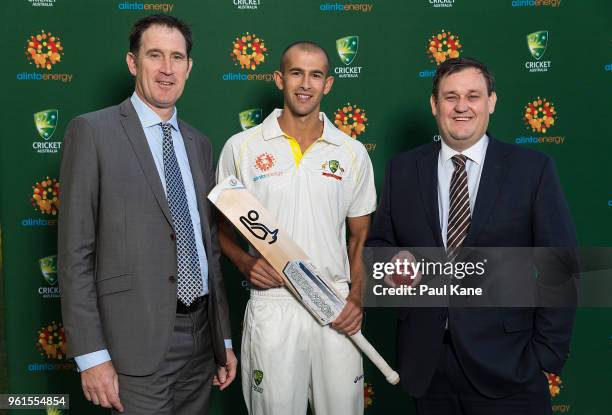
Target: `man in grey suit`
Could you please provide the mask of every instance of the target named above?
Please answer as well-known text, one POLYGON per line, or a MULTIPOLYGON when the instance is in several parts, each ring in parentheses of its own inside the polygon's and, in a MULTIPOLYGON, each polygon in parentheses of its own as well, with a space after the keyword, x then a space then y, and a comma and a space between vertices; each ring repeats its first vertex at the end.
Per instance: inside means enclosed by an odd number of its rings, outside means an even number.
POLYGON ((205 136, 178 118, 175 104, 181 95, 192 66, 190 29, 181 21, 168 15, 150 15, 136 22, 130 35, 130 50, 126 58, 129 70, 135 77, 135 93, 119 105, 76 117, 68 126, 61 160, 60 179, 62 186, 58 249, 63 321, 66 329, 69 356, 74 357, 79 368, 85 397, 95 404, 128 414, 206 414, 212 383, 223 389, 234 380, 237 362, 231 347, 229 311, 219 263, 220 254, 212 210, 205 196, 214 185, 214 169, 211 144, 205 136))

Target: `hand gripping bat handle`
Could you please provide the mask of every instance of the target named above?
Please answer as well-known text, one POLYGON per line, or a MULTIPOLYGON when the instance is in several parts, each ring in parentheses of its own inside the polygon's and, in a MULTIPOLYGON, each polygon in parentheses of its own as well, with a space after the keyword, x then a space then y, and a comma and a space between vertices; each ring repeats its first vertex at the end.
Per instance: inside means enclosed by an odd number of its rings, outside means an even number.
POLYGON ((389 383, 395 385, 399 382, 400 379, 398 373, 391 368, 384 359, 368 341, 362 334, 360 330, 358 332, 350 337, 351 339, 356 345, 375 365, 384 375, 389 383))

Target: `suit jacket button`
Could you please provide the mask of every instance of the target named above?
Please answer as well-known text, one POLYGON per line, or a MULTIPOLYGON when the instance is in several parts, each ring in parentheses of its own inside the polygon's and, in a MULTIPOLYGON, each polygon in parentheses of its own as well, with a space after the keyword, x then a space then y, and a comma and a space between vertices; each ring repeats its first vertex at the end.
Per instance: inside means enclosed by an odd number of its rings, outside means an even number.
POLYGON ((176 281, 176 277, 174 275, 170 275, 172 276, 168 276, 170 277, 168 278, 171 283, 175 283, 176 281))
POLYGON ((176 236, 174 232, 173 231, 170 235, 170 239, 174 241, 176 241, 176 236))

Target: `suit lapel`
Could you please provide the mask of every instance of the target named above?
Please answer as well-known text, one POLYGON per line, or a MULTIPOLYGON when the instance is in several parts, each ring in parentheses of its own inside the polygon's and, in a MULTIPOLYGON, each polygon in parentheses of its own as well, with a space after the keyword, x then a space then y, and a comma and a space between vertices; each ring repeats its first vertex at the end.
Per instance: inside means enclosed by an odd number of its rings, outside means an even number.
POLYGON ((437 163, 440 146, 438 142, 436 145, 429 146, 423 153, 423 155, 417 162, 418 179, 421 196, 422 196, 428 221, 435 241, 438 246, 443 246, 439 216, 437 184, 438 177, 437 170, 437 163))
POLYGON ((478 189, 477 196, 469 230, 463 245, 466 246, 473 244, 487 219, 494 204, 508 169, 508 162, 502 146, 493 138, 489 135, 489 143, 487 149, 478 189))
POLYGON ((149 185, 164 215, 172 227, 173 223, 166 196, 163 189, 162 183, 141 124, 137 114, 128 98, 119 107, 122 117, 121 122, 149 185))
MULTIPOLYGON (((197 144, 187 128, 186 129, 179 119, 179 126, 186 150, 196 195, 197 204, 200 217, 201 227, 204 232, 204 242, 208 252, 211 252, 207 249, 210 247, 210 233, 208 225, 208 206, 206 200, 208 185, 207 179, 204 176, 204 170, 202 164, 204 162, 203 155, 198 150, 197 144)), ((213 178, 208 178, 209 181, 213 178)))

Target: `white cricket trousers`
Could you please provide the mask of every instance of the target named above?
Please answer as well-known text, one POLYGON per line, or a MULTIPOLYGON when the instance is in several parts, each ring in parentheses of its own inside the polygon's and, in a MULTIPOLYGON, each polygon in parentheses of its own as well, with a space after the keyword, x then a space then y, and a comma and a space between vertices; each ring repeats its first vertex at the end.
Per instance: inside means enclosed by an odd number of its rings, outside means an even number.
MULTIPOLYGON (((363 366, 360 352, 350 339, 328 326, 323 326, 284 288, 264 290, 251 290, 251 297, 247 305, 244 321, 241 354, 242 388, 249 415, 297 415, 306 414, 308 400, 315 415, 362 415, 364 408, 363 366)), ((340 293, 347 297, 349 289, 346 283, 334 285, 340 293)))

